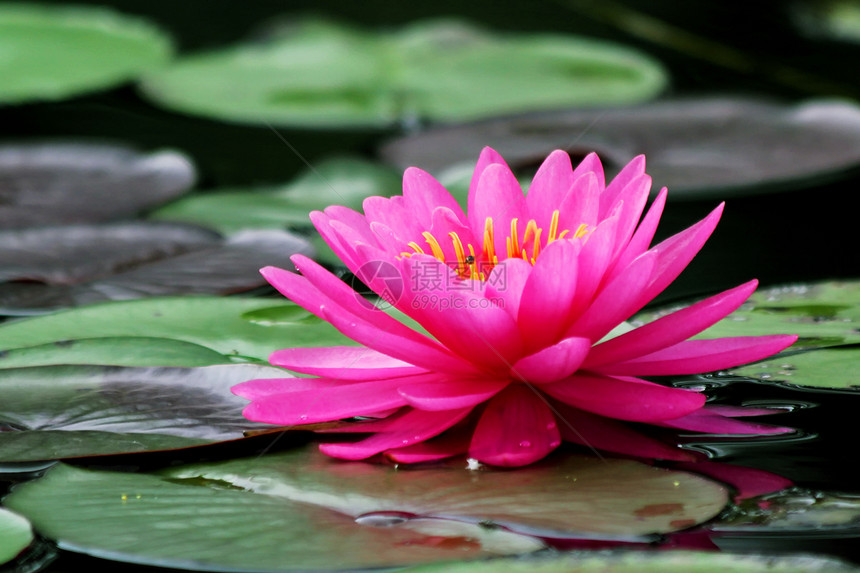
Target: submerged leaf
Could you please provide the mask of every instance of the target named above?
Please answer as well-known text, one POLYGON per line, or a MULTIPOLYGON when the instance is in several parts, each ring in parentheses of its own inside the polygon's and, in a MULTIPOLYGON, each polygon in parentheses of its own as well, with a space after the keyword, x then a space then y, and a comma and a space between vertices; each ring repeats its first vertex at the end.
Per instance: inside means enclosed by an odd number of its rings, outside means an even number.
POLYGON ((0 462, 14 462, 172 449, 243 438, 244 430, 267 427, 246 421, 241 412, 246 402, 230 393, 230 386, 252 378, 273 378, 290 376, 277 368, 245 364, 189 368, 129 368, 102 366, 49 366, 0 370, 0 445, 0 462))
POLYGON ((650 99, 665 87, 666 75, 659 64, 642 53, 615 44, 581 37, 543 34, 493 35, 457 21, 419 22, 394 33, 373 33, 329 22, 304 21, 275 32, 265 41, 185 57, 169 67, 147 76, 142 86, 145 96, 178 111, 240 122, 329 127, 384 126, 426 118, 434 120, 462 120, 507 112, 575 105, 618 104, 650 99))
POLYGON ((185 155, 172 151, 142 153, 121 145, 102 145, 78 143, 43 143, 35 144, 0 145, 0 229, 108 221, 130 216, 165 203, 185 193, 195 181, 195 168, 185 155))
POLYGON ((830 388, 860 389, 860 374, 857 369, 860 362, 860 344, 850 346, 834 347, 793 354, 737 368, 730 370, 732 374, 763 380, 794 385, 830 388))
POLYGON ((432 172, 459 169, 464 158, 472 158, 476 149, 489 145, 503 155, 513 169, 533 169, 553 149, 564 149, 577 156, 596 151, 612 175, 637 155, 646 154, 654 191, 666 185, 674 198, 697 197, 754 187, 786 185, 833 175, 860 165, 860 107, 852 103, 816 100, 790 106, 747 98, 711 98, 667 100, 632 107, 561 111, 498 118, 459 126, 444 127, 391 141, 381 149, 383 157, 400 168, 417 165, 432 172))
POLYGON ((0 71, 0 103, 14 103, 36 99, 58 99, 124 82, 166 63, 172 52, 170 40, 162 31, 143 19, 120 14, 104 7, 78 6, 51 6, 35 4, 3 3, 0 7, 0 71))
POLYGON ((541 548, 542 542, 528 535, 594 539, 651 539, 646 535, 676 530, 708 519, 720 511, 727 500, 723 487, 690 474, 657 469, 630 461, 561 456, 549 463, 513 471, 495 470, 469 471, 460 467, 437 467, 409 470, 358 462, 345 463, 327 459, 308 447, 295 451, 221 463, 188 465, 146 475, 84 470, 62 465, 50 470, 44 478, 19 487, 6 500, 9 506, 29 517, 43 534, 58 541, 62 548, 125 561, 195 569, 274 571, 358 569, 526 552, 541 548))
POLYGON ((34 229, 0 233, 0 240, 9 239, 0 249, 0 262, 7 262, 6 272, 0 271, 0 279, 19 281, 0 284, 0 312, 7 314, 34 314, 60 308, 102 301, 182 294, 227 294, 250 290, 266 284, 257 270, 268 264, 290 266, 290 256, 297 253, 309 254, 313 249, 307 241, 284 231, 246 231, 223 241, 214 233, 203 229, 156 222, 138 222, 108 225, 34 229), (20 282, 22 278, 44 282, 20 282))

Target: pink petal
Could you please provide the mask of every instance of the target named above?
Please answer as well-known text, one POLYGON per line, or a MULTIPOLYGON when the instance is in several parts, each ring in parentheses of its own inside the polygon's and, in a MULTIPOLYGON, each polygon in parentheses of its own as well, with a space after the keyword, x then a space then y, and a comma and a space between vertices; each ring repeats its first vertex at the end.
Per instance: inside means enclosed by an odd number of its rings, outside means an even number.
POLYGON ((640 422, 654 422, 681 417, 701 408, 705 401, 705 396, 688 390, 673 388, 633 378, 623 379, 591 374, 580 371, 568 380, 541 385, 541 390, 563 402, 589 412, 616 419, 640 422))
POLYGON ((776 407, 756 407, 732 406, 717 404, 708 404, 705 409, 710 413, 730 417, 739 417, 767 415, 785 413, 787 409, 776 407))
POLYGON ((704 300, 656 320, 615 338, 595 346, 584 365, 588 369, 635 358, 681 342, 711 326, 735 310, 752 294, 758 283, 754 280, 704 300))
POLYGON ((453 356, 435 342, 405 326, 381 311, 368 309, 364 301, 344 283, 315 263, 304 257, 297 256, 292 259, 302 266, 305 273, 304 277, 273 267, 266 267, 260 271, 268 281, 283 294, 307 310, 328 321, 341 332, 356 341, 390 356, 420 366, 429 366, 435 370, 458 372, 475 370, 467 364, 453 356))
POLYGON ((400 394, 415 408, 426 411, 434 411, 451 410, 461 408, 469 408, 486 401, 502 390, 509 384, 509 380, 465 380, 449 379, 437 382, 405 385, 399 388, 400 394))
POLYGON ((418 410, 411 410, 400 418, 403 430, 381 432, 363 440, 352 443, 328 443, 319 445, 320 451, 329 456, 344 459, 355 460, 367 458, 389 449, 403 447, 422 442, 443 432, 460 421, 469 413, 470 409, 462 409, 440 412, 426 412, 418 410))
POLYGON ((422 227, 421 223, 414 213, 407 207, 402 196, 396 196, 389 198, 374 196, 365 199, 362 205, 368 222, 379 222, 387 226, 398 236, 404 238, 419 238, 426 228, 422 227))
POLYGON ((459 204, 452 196, 432 175, 418 168, 410 167, 404 172, 403 181, 403 195, 406 207, 423 226, 429 228, 432 222, 431 215, 436 208, 442 207, 451 211, 463 225, 467 220, 459 204))
POLYGON ((551 244, 540 254, 528 279, 524 286, 517 318, 517 323, 529 350, 533 350, 544 347, 558 340, 568 325, 567 317, 575 300, 577 285, 577 259, 580 249, 579 241, 560 240, 551 244))
POLYGON ((645 155, 640 155, 632 159, 606 187, 600 198, 600 208, 599 217, 603 218, 610 212, 617 202, 619 196, 632 180, 645 173, 645 155))
POLYGON ((424 373, 428 371, 385 355, 369 348, 337 346, 338 347, 304 348, 292 348, 275 351, 268 357, 271 364, 306 374, 350 380, 382 379, 424 373))
POLYGON ((398 463, 421 463, 435 461, 467 453, 472 435, 464 431, 452 430, 433 439, 406 447, 388 450, 385 455, 391 460, 398 463))
POLYGON ((398 387, 412 380, 417 382, 422 380, 431 381, 435 377, 426 375, 406 378, 397 378, 380 381, 355 383, 304 391, 290 392, 280 395, 268 395, 265 400, 252 402, 244 410, 245 417, 252 421, 272 423, 282 425, 291 425, 330 421, 371 414, 389 408, 395 408, 406 405, 406 401, 397 391, 398 387))
POLYGON ((595 175, 600 192, 605 188, 605 180, 603 167, 597 154, 593 152, 591 152, 582 160, 574 170, 572 177, 572 180, 576 180, 587 173, 591 173, 595 175))
POLYGON ((667 189, 664 187, 657 196, 643 219, 642 219, 633 236, 627 245, 617 257, 612 268, 622 269, 629 265, 631 261, 646 251, 649 247, 655 233, 664 209, 667 196, 667 189))
POLYGON ((679 461, 694 461, 699 458, 695 453, 667 444, 634 429, 621 422, 587 412, 562 403, 553 402, 562 437, 566 441, 579 444, 592 449, 650 459, 657 459, 679 461))
MULTIPOLYGON (((503 370, 507 372, 510 363, 522 354, 522 340, 516 323, 506 311, 492 303, 480 292, 476 292, 470 288, 471 284, 483 287, 476 282, 464 284, 462 289, 450 286, 440 291, 434 289, 414 291, 407 288, 397 306, 418 322, 440 342, 470 362, 491 371, 503 370)), ((400 261, 405 277, 420 277, 430 271, 436 276, 447 276, 446 283, 452 286, 456 281, 456 277, 446 265, 427 255, 415 255, 400 261)))
POLYGON ((483 238, 486 218, 491 218, 494 224, 494 244, 497 255, 502 258, 507 251, 506 238, 509 234, 506 227, 513 218, 520 218, 520 233, 524 231, 527 220, 527 208, 522 188, 514 175, 506 165, 492 164, 483 171, 474 194, 470 193, 468 211, 473 236, 483 238))
POLYGON ((487 277, 485 295, 487 299, 494 301, 496 305, 502 308, 514 319, 518 316, 521 299, 527 281, 534 267, 529 263, 520 258, 512 258, 500 261, 487 277))
POLYGON ((724 204, 719 204, 707 217, 683 231, 661 242, 648 252, 657 253, 657 262, 653 271, 651 284, 640 294, 643 305, 658 295, 681 273, 700 250, 715 228, 723 211, 724 204))
MULTIPOLYGON (((585 173, 574 180, 561 202, 556 207, 559 211, 559 221, 558 234, 560 235, 564 230, 568 230, 570 235, 576 232, 581 224, 585 224, 589 230, 593 230, 598 221, 599 199, 601 188, 598 176, 594 173, 585 173)), ((548 224, 543 231, 548 233, 548 224)))
POLYGON ((656 423, 662 426, 684 430, 712 434, 747 435, 777 434, 794 432, 794 428, 780 427, 740 421, 713 413, 704 408, 703 409, 673 420, 666 420, 656 423))
POLYGON ((526 202, 531 219, 536 219, 538 226, 547 229, 549 226, 553 211, 558 208, 573 182, 573 172, 569 154, 565 151, 554 150, 544 161, 536 173, 526 196, 526 202))
POLYGON ((258 379, 242 382, 232 387, 231 392, 236 395, 251 400, 265 399, 270 396, 310 390, 318 390, 334 386, 342 386, 350 383, 327 378, 284 378, 282 379, 258 379))
POLYGON ((514 467, 526 465, 543 458, 560 445, 560 434, 553 414, 543 397, 531 388, 521 384, 512 384, 489 401, 479 420, 473 435, 469 451, 469 456, 482 462, 497 466, 514 467))
POLYGON ((617 325, 626 320, 646 303, 637 295, 650 281, 655 257, 654 253, 645 253, 631 263, 627 269, 608 285, 604 287, 581 317, 568 328, 564 336, 578 336, 587 337, 596 342, 602 338, 617 325))
POLYGON ((572 323, 579 319, 592 303, 599 290, 600 286, 604 284, 604 276, 611 261, 611 254, 614 249, 615 228, 618 221, 618 216, 601 221, 586 237, 578 258, 577 286, 574 300, 571 305, 568 320, 572 323))
POLYGON ((481 152, 471 179, 469 191, 467 208, 470 218, 473 211, 474 196, 477 191, 479 181, 485 169, 491 165, 495 164, 507 166, 507 164, 501 155, 493 149, 489 147, 484 147, 481 152))
POLYGON ((766 358, 788 347, 798 339, 796 335, 773 335, 754 337, 738 337, 707 340, 688 340, 650 354, 623 362, 608 364, 594 370, 615 375, 655 376, 691 374, 710 372, 738 366, 766 358))
POLYGON ((617 257, 628 243, 639 221, 648 198, 651 184, 651 177, 643 174, 632 179, 619 195, 616 203, 620 205, 619 220, 615 241, 616 250, 613 254, 613 258, 617 257))
POLYGON ((512 368, 512 376, 524 382, 539 383, 546 383, 559 381, 572 375, 580 366, 591 349, 591 341, 586 338, 573 337, 564 339, 552 346, 547 347, 516 362, 512 368))

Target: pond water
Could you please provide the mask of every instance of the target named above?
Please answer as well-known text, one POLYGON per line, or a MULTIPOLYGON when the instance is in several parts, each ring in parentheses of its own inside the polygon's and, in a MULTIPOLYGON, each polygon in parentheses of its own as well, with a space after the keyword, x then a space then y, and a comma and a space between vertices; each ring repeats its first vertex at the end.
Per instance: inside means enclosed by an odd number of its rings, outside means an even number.
MULTIPOLYGON (((835 557, 860 567, 860 484, 853 461, 856 447, 858 313, 856 213, 846 207, 860 182, 859 84, 850 62, 860 57, 860 27, 835 27, 857 2, 812 1, 734 6, 710 0, 697 3, 561 0, 506 6, 483 1, 393 5, 387 2, 242 2, 187 0, 181 3, 115 0, 88 3, 147 18, 172 38, 179 56, 245 42, 256 48, 292 30, 289 18, 310 13, 372 29, 369 40, 347 44, 351 32, 325 28, 318 49, 299 53, 309 61, 326 53, 334 36, 352 51, 403 56, 373 88, 346 86, 350 101, 332 103, 338 122, 315 121, 331 77, 361 72, 362 61, 308 67, 308 84, 260 91, 243 106, 207 102, 206 89, 253 93, 264 81, 241 67, 246 51, 224 65, 226 82, 206 76, 206 62, 187 76, 147 76, 142 87, 131 83, 138 71, 87 89, 24 97, 0 91, 0 156, 32 143, 121 144, 145 153, 171 149, 177 156, 122 158, 101 181, 82 174, 81 203, 98 204, 118 188, 145 190, 127 201, 144 220, 162 201, 145 202, 148 188, 180 195, 192 184, 202 201, 153 214, 165 227, 61 239, 21 234, 17 220, 69 200, 25 195, 39 184, 39 160, 22 153, 37 169, 0 168, 0 235, 11 247, 0 247, 0 393, 5 404, 0 411, 0 466, 4 494, 13 483, 45 483, 44 500, 54 495, 41 458, 75 458, 66 475, 107 488, 129 476, 145 477, 121 492, 123 506, 149 494, 171 497, 194 489, 202 500, 228 491, 272 495, 274 510, 295 511, 295 503, 340 512, 367 528, 414 527, 428 546, 407 537, 379 567, 395 565, 402 547, 414 542, 432 564, 440 547, 482 556, 488 547, 519 548, 496 553, 523 555, 545 545, 562 550, 673 548, 776 555, 803 553, 835 557), (159 371, 163 385, 152 385, 152 366, 211 367, 241 358, 256 363, 281 346, 278 336, 298 337, 297 346, 341 344, 325 325, 285 303, 252 272, 267 263, 288 267, 287 255, 311 250, 310 224, 300 222, 329 195, 360 201, 366 190, 355 182, 359 172, 374 193, 395 193, 403 165, 425 165, 453 189, 462 185, 463 164, 473 164, 482 145, 494 145, 526 180, 549 150, 563 146, 577 161, 596 148, 611 174, 639 152, 672 184, 656 241, 675 234, 725 200, 728 207, 715 234, 691 265, 645 312, 718 291, 757 277, 763 286, 801 283, 830 293, 804 302, 788 296, 734 317, 737 326, 752 317, 747 331, 729 329, 730 336, 800 332, 803 353, 786 355, 787 366, 661 380, 675 386, 705 389, 711 404, 779 409, 764 422, 796 429, 792 434, 739 439, 682 434, 683 447, 729 465, 762 470, 794 483, 792 488, 690 518, 691 528, 657 528, 658 533, 573 535, 531 517, 463 524, 417 494, 415 506, 377 490, 383 481, 412 492, 413 482, 349 465, 341 473, 301 450, 310 433, 265 434, 241 440, 233 404, 223 399, 232 384, 273 373, 226 373, 217 379, 159 371), (595 62, 570 64, 562 49, 542 74, 575 73, 619 84, 608 93, 561 107, 550 98, 555 86, 535 73, 535 89, 551 102, 514 108, 492 91, 519 91, 506 77, 529 70, 516 59, 534 48, 507 35, 485 78, 473 71, 443 84, 449 73, 410 74, 409 57, 421 34, 398 39, 394 31, 424 18, 465 19, 501 34, 563 33, 616 42, 634 50, 621 57, 596 51, 595 62), (230 473, 236 458, 281 460, 295 454, 323 489, 250 463, 230 473), (221 239, 253 219, 257 228, 296 231, 297 237, 221 239), (148 412, 145 402, 159 404, 155 417, 175 434, 135 427, 128 412, 148 412), (168 224, 178 211, 215 230, 182 230, 167 241, 168 224), (145 301, 150 296, 185 294, 206 296, 194 307, 145 301), (65 317, 58 310, 112 300, 124 301, 102 315, 82 308, 65 317), (128 172, 162 161, 166 175, 157 182, 128 172), (125 440, 122 447, 93 436, 102 423, 125 440), (86 369, 88 364, 141 368, 123 375, 86 369), (66 405, 43 408, 25 384, 66 405), (787 175, 804 154, 821 163, 787 175), (445 155, 482 140, 456 164, 445 155), (231 296, 221 306, 214 296, 238 293, 260 297, 251 303, 231 296), (354 516, 338 504, 347 499, 368 510, 354 516), (463 103, 472 94, 498 112, 481 114, 482 106, 463 103), (380 121, 374 98, 397 109, 380 121), (76 269, 53 267, 52 257, 81 262, 76 269), (190 256, 170 265, 138 269, 163 258, 190 256), (63 389, 37 386, 52 377, 65 380, 63 389), (343 154, 359 159, 357 164, 326 163, 343 154), (175 431, 204 419, 207 431, 175 431), (192 484, 183 463, 203 467, 192 484), (474 75, 478 92, 456 92, 474 75), (274 108, 307 120, 264 115, 274 108), (223 192, 220 211, 204 198, 223 192), (627 120, 612 109, 636 104, 627 120), (52 442, 62 432, 75 433, 74 440, 52 442), (245 200, 256 191, 262 208, 245 200), (691 101, 689 116, 674 113, 691 101)), ((135 553, 129 546, 63 537, 74 528, 70 523, 50 522, 10 571, 167 571, 195 558, 135 553), (64 539, 59 554, 50 538, 64 539)), ((474 32, 444 27, 427 33, 456 53, 474 32)), ((224 523, 251 537, 247 516, 235 526, 231 511, 244 504, 263 512, 268 506, 248 495, 224 511, 224 523)), ((49 182, 59 190, 79 176, 55 167, 49 182)), ((87 151, 72 162, 82 173, 99 154, 87 151)), ((344 564, 308 561, 307 569, 353 568, 344 564)), ((345 278, 350 276, 323 250, 319 257, 345 278)), ((555 461, 564 464, 568 454, 594 456, 570 445, 555 461)), ((302 516, 313 532, 330 518, 302 516)), ((241 565, 215 561, 210 570, 240 570, 241 565)), ((74 199, 57 212, 77 213, 74 199)), ((0 71, 7 49, 0 37, 0 71)), ((12 20, 0 10, 0 28, 12 20)), ((203 512, 200 522, 222 518, 203 512)), ((221 535, 205 529, 204 541, 221 535)), ((64 223, 84 223, 70 214, 64 223)))

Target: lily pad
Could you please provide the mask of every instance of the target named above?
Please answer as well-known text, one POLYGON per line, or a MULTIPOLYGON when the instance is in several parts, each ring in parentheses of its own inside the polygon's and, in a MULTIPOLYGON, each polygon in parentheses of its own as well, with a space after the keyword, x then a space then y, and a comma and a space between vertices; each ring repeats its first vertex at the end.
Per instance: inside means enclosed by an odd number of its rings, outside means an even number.
POLYGON ((2 462, 19 462, 181 448, 242 438, 246 430, 268 427, 246 421, 241 412, 246 402, 230 393, 231 386, 249 379, 284 377, 285 373, 277 368, 247 364, 237 364, 190 368, 130 368, 103 366, 49 366, 0 370, 0 456, 2 462))
POLYGON ((32 530, 29 521, 21 516, 4 509, 0 508, 0 565, 9 562, 28 547, 34 538, 32 530))
POLYGON ((179 200, 155 211, 150 217, 158 219, 196 223, 215 228, 224 233, 231 233, 250 228, 260 229, 305 228, 310 227, 309 213, 314 210, 322 210, 331 205, 341 205, 360 210, 364 199, 372 195, 390 196, 401 191, 401 176, 389 168, 362 160, 341 158, 323 161, 293 181, 283 186, 251 189, 226 189, 203 192, 179 200))
POLYGON ((173 65, 146 76, 142 85, 143 93, 156 102, 182 112, 240 122, 321 127, 382 127, 423 118, 448 121, 478 118, 500 113, 578 105, 621 104, 649 99, 664 89, 667 75, 656 61, 630 48, 587 38, 547 34, 495 35, 456 21, 419 22, 392 33, 374 33, 331 22, 315 20, 295 23, 273 33, 266 40, 179 59, 173 65))
POLYGON ((119 14, 109 9, 83 6, 52 6, 33 4, 4 3, 0 8, 0 75, 4 80, 0 89, 0 103, 17 103, 32 100, 54 100, 123 83, 166 63, 172 54, 171 41, 162 31, 143 19, 119 14))
POLYGON ((51 469, 44 478, 16 487, 5 504, 30 518, 39 531, 66 549, 124 561, 193 569, 244 571, 350 570, 535 551, 543 544, 531 535, 538 533, 568 538, 635 538, 674 530, 712 518, 726 503, 726 492, 721 486, 689 474, 658 469, 631 461, 564 456, 549 463, 513 471, 495 470, 472 471, 453 466, 403 470, 383 465, 330 460, 308 447, 288 452, 228 462, 182 466, 151 474, 130 474, 79 469, 63 465, 51 469))
MULTIPOLYGON (((846 280, 790 285, 758 289, 741 308, 699 335, 695 338, 709 338, 781 334, 796 334, 801 337, 791 350, 829 347, 860 343, 860 281, 850 281, 846 280)), ((632 321, 635 325, 651 321, 678 308, 673 306, 638 314, 632 321)))
POLYGON ((0 260, 5 259, 11 264, 0 277, 20 280, 0 285, 0 312, 7 314, 32 314, 99 301, 183 294, 227 294, 251 290, 267 284, 258 271, 267 264, 290 267, 290 255, 297 253, 311 254, 313 250, 308 241, 284 231, 246 231, 223 241, 210 231, 156 222, 137 222, 111 225, 36 229, 0 233, 0 239, 10 238, 0 250, 0 260), (43 282, 20 282, 21 278, 43 282), (64 246, 55 249, 56 242, 64 246))
POLYGON ((734 369, 730 373, 751 378, 801 386, 855 389, 860 388, 860 373, 857 368, 860 363, 860 345, 821 349, 787 355, 734 369))
MULTIPOLYGON (((128 217, 170 201, 186 192, 195 181, 195 170, 190 160, 184 155, 174 151, 143 153, 121 145, 70 143, 32 143, 0 146, 0 229, 10 229, 37 226, 98 222, 128 217)), ((4 6, 0 6, 0 29, 2 25, 4 6)), ((0 31, 0 53, 5 39, 0 31)))
POLYGON ((124 366, 181 366, 186 367, 205 366, 230 362, 230 358, 200 345, 182 341, 164 338, 127 336, 61 340, 51 343, 0 351, 0 368, 7 368, 67 364, 90 364, 124 366))
POLYGON ((224 355, 248 357, 265 361, 274 350, 287 347, 355 345, 327 323, 291 304, 279 305, 280 299, 228 297, 165 297, 160 298, 104 303, 6 323, 0 324, 0 349, 7 350, 79 338, 108 337, 149 337, 173 339, 201 345, 224 355), (270 324, 241 317, 244 313, 275 305, 295 309, 291 319, 270 324))
POLYGON ((596 151, 612 175, 639 154, 646 154, 655 192, 666 185, 675 199, 696 199, 729 191, 774 190, 820 180, 860 166, 860 107, 846 101, 814 100, 790 106, 752 98, 709 98, 666 100, 629 107, 558 111, 497 118, 459 126, 442 127, 391 141, 380 149, 383 158, 401 168, 414 164, 435 173, 462 167, 462 162, 474 163, 475 150, 487 145, 494 147, 514 169, 534 169, 553 149, 564 149, 577 156, 596 151))
POLYGON ((500 571, 515 573, 653 573, 657 571, 664 573, 779 573, 848 572, 858 570, 844 562, 830 558, 808 555, 780 556, 684 551, 658 552, 656 551, 626 551, 571 552, 560 555, 546 555, 496 559, 479 562, 433 564, 408 568, 403 573, 493 573, 500 571))

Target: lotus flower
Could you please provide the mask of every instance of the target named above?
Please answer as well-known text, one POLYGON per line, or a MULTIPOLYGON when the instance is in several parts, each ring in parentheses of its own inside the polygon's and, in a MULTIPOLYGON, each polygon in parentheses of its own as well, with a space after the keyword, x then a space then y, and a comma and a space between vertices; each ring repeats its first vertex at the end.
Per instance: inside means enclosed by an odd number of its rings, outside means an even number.
POLYGON ((341 280, 301 254, 291 258, 302 275, 269 266, 261 271, 274 288, 363 346, 285 349, 272 353, 271 364, 317 377, 249 381, 234 387, 235 393, 252 401, 243 412, 252 421, 289 425, 365 417, 345 430, 370 435, 358 441, 323 443, 319 449, 334 458, 363 459, 382 453, 401 463, 429 461, 465 453, 482 463, 520 467, 545 457, 565 440, 606 451, 671 460, 690 460, 691 453, 638 432, 635 423, 699 432, 749 434, 784 432, 788 430, 739 421, 736 417, 765 411, 706 406, 703 393, 649 382, 643 376, 683 375, 715 371, 761 359, 792 345, 796 336, 769 336, 687 340, 737 309, 757 287, 754 280, 633 329, 624 322, 669 285, 699 251, 720 219, 722 204, 695 225, 649 248, 667 197, 663 188, 643 217, 651 182, 642 156, 635 158, 606 186, 598 156, 590 154, 574 169, 566 152, 554 151, 538 170, 526 195, 502 157, 487 147, 480 156, 469 190, 467 214, 435 178, 415 167, 405 171, 402 196, 367 198, 363 214, 336 205, 310 215, 318 231, 354 274, 379 295, 426 330, 422 333, 368 303, 341 280))

